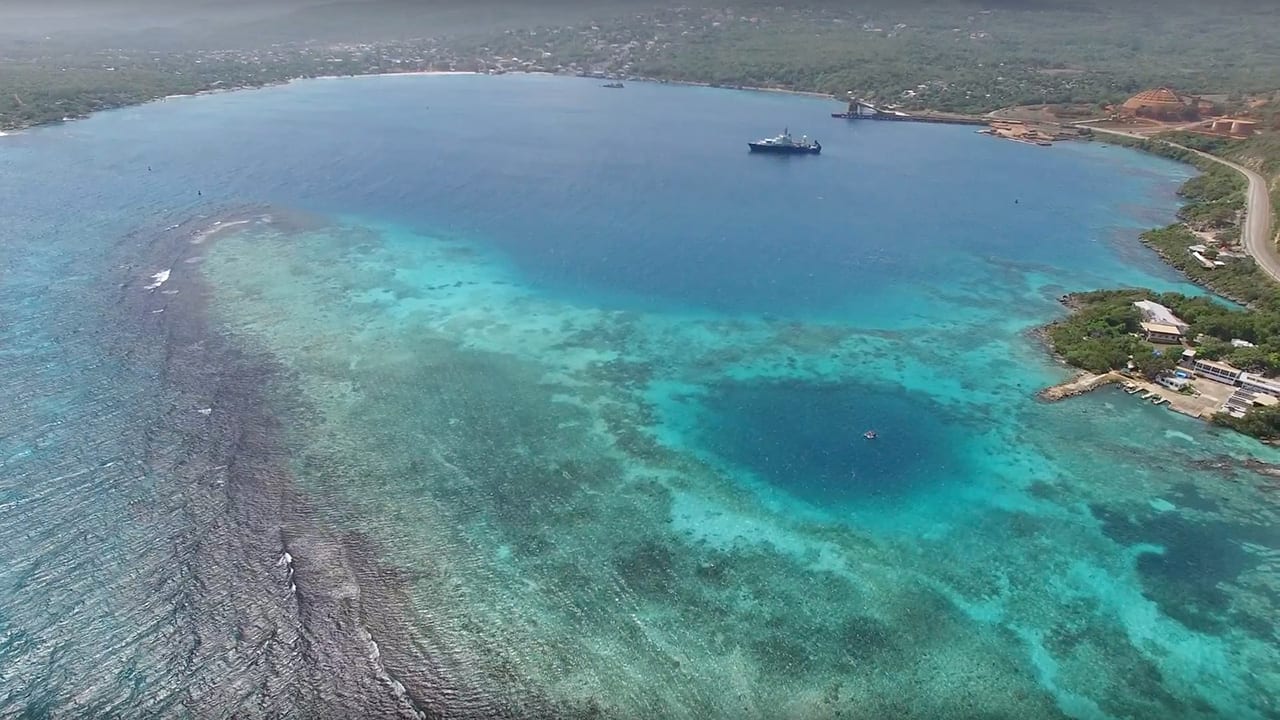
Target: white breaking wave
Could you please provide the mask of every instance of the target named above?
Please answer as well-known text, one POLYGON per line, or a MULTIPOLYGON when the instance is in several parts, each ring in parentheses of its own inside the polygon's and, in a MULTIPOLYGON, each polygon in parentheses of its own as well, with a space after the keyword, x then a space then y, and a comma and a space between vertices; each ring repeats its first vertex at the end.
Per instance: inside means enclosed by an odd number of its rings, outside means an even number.
POLYGON ((151 275, 153 282, 150 284, 143 287, 147 290, 154 290, 160 287, 169 279, 171 271, 169 268, 151 275))
POLYGON ((210 237, 219 232, 230 228, 245 225, 253 222, 252 218, 233 221, 218 221, 196 234, 191 241, 191 244, 197 245, 201 244, 210 237))

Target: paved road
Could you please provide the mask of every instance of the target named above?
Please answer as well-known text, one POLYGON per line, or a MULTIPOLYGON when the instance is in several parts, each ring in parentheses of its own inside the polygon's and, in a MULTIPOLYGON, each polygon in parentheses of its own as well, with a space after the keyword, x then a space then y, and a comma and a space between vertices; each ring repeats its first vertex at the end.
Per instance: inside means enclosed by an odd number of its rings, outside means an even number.
POLYGON ((1262 175, 1250 169, 1224 159, 1174 143, 1130 132, 1087 126, 1095 132, 1153 140, 1187 150, 1209 160, 1223 164, 1243 174, 1248 180, 1245 220, 1241 232, 1242 245, 1262 269, 1275 280, 1280 281, 1280 252, 1277 248, 1272 229, 1273 218, 1268 183, 1262 175))
POLYGON ((1242 229, 1242 243, 1249 254, 1254 257, 1259 266, 1273 278, 1280 281, 1280 256, 1272 230, 1273 217, 1267 180, 1257 172, 1229 161, 1197 151, 1197 154, 1228 166, 1245 175, 1250 183, 1247 193, 1246 215, 1242 229))

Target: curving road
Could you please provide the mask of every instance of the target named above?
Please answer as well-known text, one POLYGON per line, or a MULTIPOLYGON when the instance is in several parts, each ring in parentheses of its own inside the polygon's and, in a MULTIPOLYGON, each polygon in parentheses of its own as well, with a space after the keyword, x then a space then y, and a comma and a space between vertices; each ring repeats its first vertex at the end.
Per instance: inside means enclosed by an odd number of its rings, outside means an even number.
POLYGON ((1273 217, 1267 180, 1260 174, 1248 168, 1203 152, 1193 151, 1202 156, 1230 167, 1245 175, 1249 183, 1246 198, 1246 213, 1241 231, 1241 241, 1246 250, 1263 270, 1274 279, 1280 282, 1280 251, 1277 247, 1272 231, 1272 223, 1273 217))
POLYGON ((1248 181, 1245 216, 1241 231, 1241 243, 1245 250, 1252 256, 1259 267, 1276 281, 1280 283, 1280 255, 1272 230, 1272 213, 1268 182, 1262 175, 1246 167, 1213 155, 1164 140, 1148 137, 1137 133, 1086 126, 1095 132, 1156 141, 1192 152, 1206 159, 1225 165, 1244 175, 1248 181))

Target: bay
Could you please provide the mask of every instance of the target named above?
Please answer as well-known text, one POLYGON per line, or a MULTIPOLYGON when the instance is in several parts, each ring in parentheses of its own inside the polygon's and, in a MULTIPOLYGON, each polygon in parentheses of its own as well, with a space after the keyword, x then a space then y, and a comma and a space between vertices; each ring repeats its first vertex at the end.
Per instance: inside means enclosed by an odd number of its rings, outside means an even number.
POLYGON ((1064 313, 1055 299, 1066 291, 1126 285, 1191 290, 1135 240, 1141 229, 1171 221, 1187 168, 1102 144, 1031 147, 982 137, 963 127, 833 121, 830 102, 784 95, 643 84, 612 92, 580 78, 442 76, 326 80, 156 103, 0 139, 5 391, 16 400, 0 411, 0 535, 12 558, 0 578, 0 708, 41 715, 87 705, 121 714, 312 714, 350 703, 388 715, 415 707, 459 715, 658 717, 1270 717, 1280 680, 1274 630, 1277 537, 1267 477, 1243 467, 1244 458, 1275 462, 1274 451, 1110 390, 1052 406, 1035 401, 1034 390, 1068 376, 1026 332, 1064 313), (753 157, 744 142, 788 128, 823 141, 821 157, 753 157))

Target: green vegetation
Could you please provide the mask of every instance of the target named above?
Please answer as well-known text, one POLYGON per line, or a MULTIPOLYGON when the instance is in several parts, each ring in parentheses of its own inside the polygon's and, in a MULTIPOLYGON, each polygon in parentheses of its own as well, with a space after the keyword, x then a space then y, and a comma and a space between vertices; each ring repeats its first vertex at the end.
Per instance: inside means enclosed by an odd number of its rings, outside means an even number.
MULTIPOLYGON (((1199 358, 1224 361, 1247 371, 1268 375, 1280 374, 1280 287, 1248 257, 1228 257, 1210 248, 1203 255, 1224 258, 1224 266, 1204 269, 1186 248, 1201 241, 1191 229, 1214 231, 1220 241, 1238 238, 1246 181, 1231 169, 1165 143, 1116 138, 1124 144, 1197 164, 1204 172, 1183 185, 1179 193, 1187 202, 1179 213, 1181 223, 1143 233, 1142 241, 1197 283, 1247 307, 1232 307, 1208 297, 1191 297, 1176 293, 1159 294, 1145 289, 1111 290, 1077 294, 1070 298, 1078 311, 1048 329, 1048 336, 1056 352, 1068 363, 1096 373, 1124 369, 1132 362, 1135 370, 1150 379, 1173 370, 1179 348, 1153 345, 1140 339, 1141 315, 1132 302, 1145 299, 1163 304, 1191 325, 1187 337, 1194 339, 1199 358), (1254 347, 1236 347, 1232 340, 1245 340, 1254 347)), ((1280 408, 1253 408, 1240 419, 1220 412, 1213 422, 1268 441, 1280 440, 1280 408)), ((1239 143, 1228 146, 1209 137, 1202 149, 1225 154, 1237 150, 1239 143)), ((1167 139, 1189 145, 1185 138, 1173 137, 1167 139)))
POLYGON ((1221 412, 1213 417, 1215 424, 1231 428, 1237 431, 1263 440, 1272 441, 1280 440, 1280 406, 1251 408, 1243 417, 1237 418, 1221 412))
POLYGON ((1183 185, 1179 193, 1187 202, 1178 213, 1179 219, 1195 230, 1210 231, 1232 228, 1237 230, 1245 205, 1246 179, 1233 169, 1214 163, 1200 174, 1183 185))
MULTIPOLYGON (((1190 93, 1220 93, 1229 100, 1280 88, 1280 49, 1270 29, 1280 25, 1280 5, 1162 0, 1139 5, 1088 0, 1026 0, 1016 3, 909 3, 873 0, 852 7, 829 0, 781 6, 763 1, 731 6, 693 6, 660 10, 641 0, 586 4, 566 0, 536 9, 476 7, 461 2, 413 3, 373 0, 328 4, 273 16, 220 23, 191 20, 163 29, 153 16, 128 31, 80 31, 74 36, 19 36, 0 19, 0 128, 14 128, 180 93, 273 83, 295 77, 428 69, 591 72, 738 86, 761 86, 857 95, 910 108, 978 112, 1016 104, 1043 103, 1094 111, 1146 87, 1172 85, 1190 93)), ((1271 104, 1257 112, 1275 115, 1271 104)))
POLYGON ((1170 368, 1153 359, 1167 358, 1169 347, 1149 344, 1139 338, 1141 317, 1133 301, 1152 300, 1168 307, 1191 326, 1188 336, 1197 338, 1197 356, 1206 359, 1221 360, 1248 371, 1263 374, 1280 373, 1280 288, 1275 288, 1270 299, 1274 306, 1263 309, 1236 309, 1208 297, 1192 297, 1177 293, 1156 293, 1147 289, 1103 290, 1072 295, 1071 300, 1078 309, 1067 319, 1051 326, 1048 332, 1055 349, 1068 363, 1096 373, 1125 369, 1131 356, 1141 372, 1151 377, 1170 368), (1233 347, 1233 338, 1254 343, 1256 347, 1233 347))
POLYGON ((1112 145, 1134 148, 1144 152, 1192 165, 1204 173, 1221 166, 1213 161, 1200 156, 1190 150, 1198 150, 1212 154, 1229 146, 1232 141, 1188 132, 1168 132, 1159 134, 1156 138, 1142 138, 1124 135, 1102 134, 1091 134, 1090 138, 1112 145))
MULTIPOLYGON (((1269 178, 1275 227, 1280 229, 1280 134, 1269 133, 1259 135, 1243 141, 1232 143, 1219 154, 1242 165, 1249 167, 1269 178)), ((1274 101, 1252 111, 1268 126, 1274 127, 1276 113, 1280 112, 1280 102, 1274 101)))
POLYGON ((1069 364, 1096 373, 1125 369, 1130 358, 1153 358, 1153 349, 1140 341, 1137 335, 1141 316, 1131 302, 1147 296, 1146 291, 1099 291, 1071 297, 1079 304, 1079 309, 1067 319, 1050 327, 1048 335, 1056 352, 1069 364))
MULTIPOLYGON (((1140 315, 1133 302, 1145 299, 1163 304, 1192 326, 1188 335, 1198 338, 1197 356, 1205 359, 1222 360, 1250 372, 1272 374, 1280 372, 1280 288, 1271 283, 1265 309, 1235 309, 1207 297, 1190 297, 1176 293, 1159 294, 1143 289, 1099 291, 1072 295, 1071 300, 1079 308, 1071 317, 1050 327, 1048 335, 1055 349, 1068 363, 1096 373, 1124 369, 1131 359, 1137 372, 1151 379, 1174 370, 1181 347, 1152 346, 1138 336, 1140 315), (1231 339, 1241 339, 1255 343, 1257 347, 1233 347, 1231 339)), ((1252 408, 1240 419, 1222 412, 1213 417, 1215 423, 1264 440, 1280 440, 1280 408, 1252 408)))
POLYGON ((292 79, 329 75, 350 75, 409 70, 450 69, 447 59, 435 64, 440 52, 396 46, 331 49, 300 46, 260 51, 227 51, 188 53, 138 53, 118 50, 89 53, 68 53, 0 65, 0 129, 9 129, 81 117, 96 111, 136 104, 173 95, 274 84, 292 79), (398 62, 400 57, 415 58, 407 62, 398 62))
POLYGON ((1181 0, 1169 0, 1141 5, 1078 1, 989 5, 962 3, 891 3, 882 0, 846 7, 831 3, 788 4, 787 8, 748 4, 730 11, 693 8, 645 13, 598 24, 590 30, 557 27, 510 33, 495 42, 494 49, 522 56, 545 52, 558 62, 584 65, 605 72, 740 86, 782 87, 843 95, 850 90, 865 97, 915 108, 977 112, 1018 104, 1094 104, 1119 101, 1140 89, 1166 84, 1197 93, 1265 92, 1280 86, 1280 54, 1266 26, 1280 23, 1280 8, 1213 6, 1181 0))
POLYGON ((1182 225, 1173 225, 1168 227, 1146 232, 1141 237, 1142 241, 1160 254, 1166 262, 1181 271, 1196 283, 1209 288, 1220 295, 1252 308, 1266 307, 1274 300, 1275 282, 1260 269, 1250 257, 1222 258, 1224 265, 1210 270, 1203 267, 1192 257, 1187 248, 1199 242, 1199 238, 1182 225))

